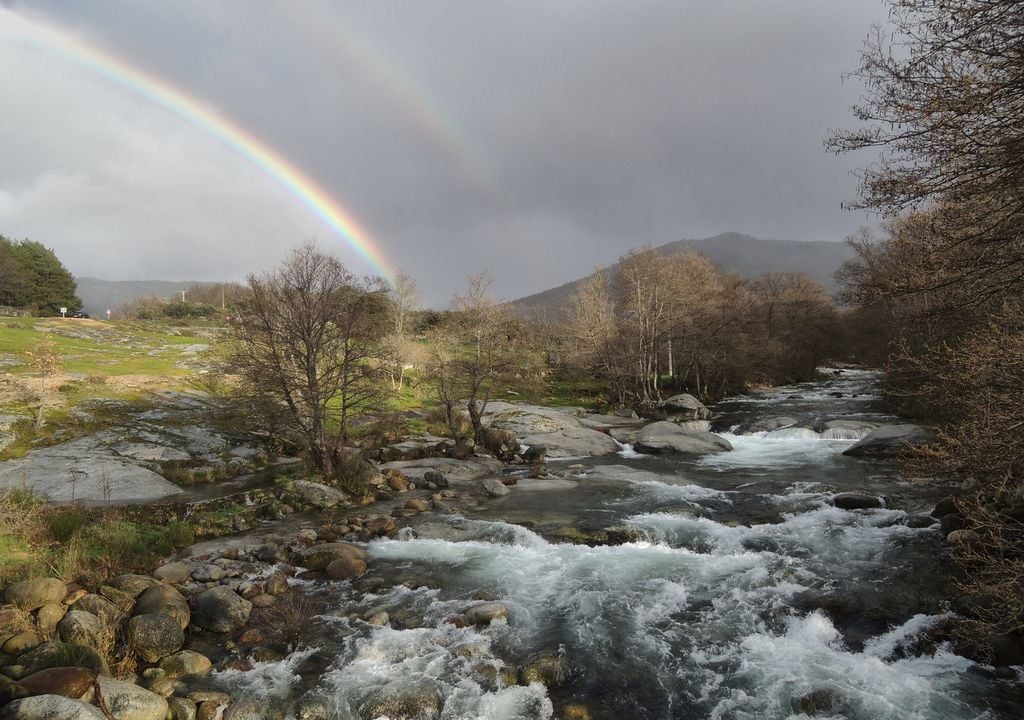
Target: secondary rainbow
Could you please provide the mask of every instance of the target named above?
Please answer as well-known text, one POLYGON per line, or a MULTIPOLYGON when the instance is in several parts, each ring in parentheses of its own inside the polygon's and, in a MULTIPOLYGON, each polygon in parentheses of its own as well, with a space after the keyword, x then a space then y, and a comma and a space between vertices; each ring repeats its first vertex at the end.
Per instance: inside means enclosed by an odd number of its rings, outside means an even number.
POLYGON ((69 62, 86 68, 164 107, 225 144, 280 184, 317 215, 375 271, 390 283, 394 275, 394 269, 376 243, 354 216, 295 165, 247 131, 212 108, 151 74, 143 72, 108 52, 92 47, 66 32, 7 10, 0 9, 0 36, 11 31, 14 38, 39 46, 69 62))

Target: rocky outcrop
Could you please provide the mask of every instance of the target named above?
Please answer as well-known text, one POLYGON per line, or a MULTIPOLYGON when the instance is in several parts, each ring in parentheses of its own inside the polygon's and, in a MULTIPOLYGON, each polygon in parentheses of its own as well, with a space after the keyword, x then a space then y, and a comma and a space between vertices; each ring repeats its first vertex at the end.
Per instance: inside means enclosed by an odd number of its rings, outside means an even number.
POLYGON ((688 432, 672 422, 664 421, 653 423, 642 428, 637 437, 634 447, 637 451, 647 453, 670 453, 700 456, 732 450, 732 446, 726 439, 709 432, 688 432))
POLYGON ((546 451, 546 457, 552 460, 582 457, 591 457, 612 454, 620 449, 618 444, 609 434, 590 428, 580 426, 578 427, 567 427, 554 433, 532 434, 520 436, 520 441, 527 446, 543 446, 546 451))
POLYGON ((935 437, 933 433, 914 424, 900 424, 896 425, 884 425, 871 432, 845 451, 843 455, 867 457, 890 457, 895 456, 908 447, 925 444, 934 441, 935 437))
MULTIPOLYGON (((587 426, 588 422, 581 412, 577 414, 551 408, 529 405, 518 405, 502 402, 489 404, 485 420, 490 427, 513 432, 524 446, 544 446, 549 459, 597 456, 618 452, 619 446, 607 433, 587 426)), ((621 419, 615 418, 613 424, 621 424, 621 419)))

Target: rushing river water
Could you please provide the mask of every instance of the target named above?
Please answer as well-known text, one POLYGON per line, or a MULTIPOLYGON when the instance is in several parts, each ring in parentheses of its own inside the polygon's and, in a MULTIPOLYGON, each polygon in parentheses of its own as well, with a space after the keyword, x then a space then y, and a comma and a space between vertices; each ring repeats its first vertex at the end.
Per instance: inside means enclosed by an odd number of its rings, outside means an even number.
MULTIPOLYGON (((836 379, 778 389, 721 403, 714 408, 717 428, 782 415, 800 419, 802 427, 751 434, 725 433, 735 450, 699 460, 640 456, 626 448, 620 456, 550 464, 556 479, 522 479, 513 493, 460 516, 424 515, 396 539, 367 545, 378 586, 371 594, 342 582, 322 592, 329 606, 319 644, 330 660, 311 691, 327 699, 338 719, 365 718, 368 698, 411 689, 440 699, 440 718, 746 719, 820 717, 856 720, 1020 717, 1020 681, 957 656, 942 642, 951 565, 939 529, 909 527, 907 514, 930 510, 941 490, 903 481, 893 462, 843 457, 857 430, 817 433, 828 420, 892 422, 878 411, 874 374, 847 371, 836 379), (508 621, 485 627, 456 627, 445 619, 465 610, 475 597, 498 600, 508 607, 508 621), (840 490, 886 496, 886 509, 844 511, 828 502, 840 490), (509 684, 516 668, 541 658, 553 672, 551 686, 509 684), (595 546, 565 542, 575 531, 588 538, 602 531, 627 543, 595 546), (383 609, 390 614, 391 627, 373 627, 361 619, 383 609)), ((252 693, 283 696, 294 691, 292 672, 302 653, 282 663, 259 667, 244 680, 252 693)))

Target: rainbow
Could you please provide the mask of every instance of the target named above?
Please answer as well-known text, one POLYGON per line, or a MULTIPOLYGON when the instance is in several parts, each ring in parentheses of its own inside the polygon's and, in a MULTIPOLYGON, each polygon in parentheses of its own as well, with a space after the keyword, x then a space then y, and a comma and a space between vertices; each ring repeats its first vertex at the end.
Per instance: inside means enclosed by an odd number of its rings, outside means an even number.
POLYGON ((390 283, 396 272, 377 244, 351 213, 301 170, 259 139, 209 106, 151 74, 143 72, 108 52, 89 45, 51 24, 29 19, 0 7, 0 37, 6 35, 46 50, 69 62, 87 69, 165 108, 223 143, 259 169, 288 191, 317 215, 365 261, 373 271, 390 283))

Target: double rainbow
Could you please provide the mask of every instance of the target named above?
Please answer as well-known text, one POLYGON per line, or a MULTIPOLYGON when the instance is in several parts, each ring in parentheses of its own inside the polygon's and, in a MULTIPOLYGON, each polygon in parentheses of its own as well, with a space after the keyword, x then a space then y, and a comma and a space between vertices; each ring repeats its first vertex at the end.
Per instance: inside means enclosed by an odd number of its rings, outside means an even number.
POLYGON ((300 169, 259 139, 217 111, 153 75, 139 70, 108 52, 86 44, 72 35, 49 24, 29 20, 12 11, 0 8, 0 38, 6 36, 41 48, 67 61, 88 69, 167 109, 228 146, 287 190, 317 215, 365 261, 373 271, 389 282, 394 278, 394 269, 378 245, 352 214, 300 169))

